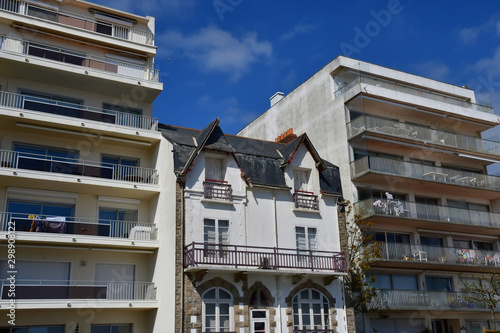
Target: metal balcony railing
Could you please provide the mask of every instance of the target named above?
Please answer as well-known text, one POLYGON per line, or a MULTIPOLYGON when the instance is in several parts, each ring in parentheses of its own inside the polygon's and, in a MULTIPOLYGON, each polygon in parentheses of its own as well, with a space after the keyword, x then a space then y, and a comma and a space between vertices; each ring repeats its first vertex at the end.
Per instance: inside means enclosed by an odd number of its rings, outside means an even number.
POLYGON ((361 133, 369 132, 386 135, 399 138, 408 139, 414 141, 418 141, 425 144, 434 144, 443 147, 453 148, 471 152, 497 156, 500 156, 500 142, 477 138, 460 134, 446 132, 428 128, 423 126, 413 125, 408 125, 395 120, 386 119, 370 116, 360 116, 347 125, 348 135, 350 139, 361 133))
POLYGON ((17 232, 44 233, 54 233, 70 235, 80 235, 97 236, 111 238, 121 238, 137 240, 157 240, 157 229, 155 224, 135 221, 111 220, 73 217, 52 216, 11 212, 0 212, 0 217, 2 225, 1 230, 5 231, 9 230, 13 230, 17 232))
POLYGON ((472 103, 470 101, 452 96, 421 88, 403 84, 396 81, 387 80, 363 75, 356 78, 337 90, 334 94, 336 98, 342 95, 349 90, 358 85, 364 84, 378 87, 394 91, 424 98, 452 105, 471 109, 477 111, 493 114, 493 107, 472 103))
POLYGON ((226 182, 228 181, 212 180, 208 180, 208 179, 203 182, 204 188, 204 199, 212 199, 226 201, 232 201, 232 189, 231 185, 226 182))
POLYGON ((378 173, 396 177, 412 178, 415 179, 462 186, 470 188, 479 188, 497 191, 500 191, 500 177, 487 175, 478 173, 434 166, 424 165, 418 163, 406 162, 401 160, 391 159, 374 156, 366 156, 351 163, 351 176, 353 180, 368 172, 378 173))
MULTIPOLYGON (((80 281, 69 280, 65 281, 43 280, 33 280, 16 280, 15 297, 16 300, 53 300, 84 299, 107 300, 156 300, 156 289, 154 283, 150 282, 130 282, 114 281, 110 282, 80 281)), ((9 280, 2 280, 1 299, 6 300, 10 299, 9 294, 10 283, 9 280)))
POLYGON ((29 110, 82 119, 114 124, 127 127, 146 130, 158 131, 158 119, 151 117, 135 114, 110 110, 83 105, 64 102, 38 97, 13 93, 4 91, 0 91, 0 107, 12 108, 14 109, 29 110))
POLYGON ((102 71, 130 78, 155 82, 159 82, 159 70, 152 68, 130 61, 120 60, 113 58, 104 58, 83 53, 78 51, 66 49, 42 43, 23 40, 5 36, 0 36, 0 51, 3 52, 22 55, 27 59, 32 58, 42 58, 48 61, 62 62, 69 66, 85 67, 93 71, 102 71))
POLYGON ((0 10, 3 10, 27 16, 36 17, 40 19, 46 20, 106 35, 130 41, 147 45, 154 45, 154 34, 150 32, 131 28, 127 26, 111 23, 96 20, 93 16, 86 16, 68 11, 58 10, 51 10, 47 8, 39 7, 26 1, 8 0, 0 0, 0 10))
POLYGON ((355 211, 364 218, 372 216, 388 216, 441 222, 442 223, 453 223, 471 226, 489 227, 500 228, 500 214, 491 212, 468 209, 411 202, 407 201, 382 199, 376 198, 371 198, 355 203, 355 211))
POLYGON ((293 197, 296 209, 302 209, 319 210, 319 205, 318 196, 313 194, 313 192, 309 192, 301 191, 296 190, 293 194, 293 197))
POLYGON ((458 310, 463 311, 490 311, 487 307, 479 303, 473 303, 463 300, 464 293, 457 292, 435 291, 400 290, 377 290, 376 295, 367 306, 367 310, 450 310, 454 311, 458 310))
POLYGON ((254 267, 264 269, 272 269, 289 268, 316 271, 333 271, 339 273, 343 273, 347 271, 347 267, 345 254, 340 252, 320 251, 291 249, 267 247, 244 246, 224 244, 194 243, 186 246, 184 252, 184 262, 185 267, 194 267, 205 264, 238 268, 243 267, 254 267))
POLYGON ((386 260, 402 262, 422 262, 452 265, 477 266, 492 267, 500 267, 500 252, 496 251, 471 249, 453 248, 425 245, 401 243, 392 243, 386 242, 380 244, 382 250, 381 259, 386 260))
POLYGON ((335 333, 336 331, 337 330, 329 329, 319 329, 303 330, 295 329, 294 328, 293 333, 335 333))
POLYGON ((66 174, 92 177, 146 184, 158 184, 158 177, 157 170, 153 169, 138 167, 122 165, 103 163, 92 161, 85 161, 77 159, 27 153, 23 153, 6 150, 0 150, 0 168, 7 168, 33 170, 45 172, 66 174))

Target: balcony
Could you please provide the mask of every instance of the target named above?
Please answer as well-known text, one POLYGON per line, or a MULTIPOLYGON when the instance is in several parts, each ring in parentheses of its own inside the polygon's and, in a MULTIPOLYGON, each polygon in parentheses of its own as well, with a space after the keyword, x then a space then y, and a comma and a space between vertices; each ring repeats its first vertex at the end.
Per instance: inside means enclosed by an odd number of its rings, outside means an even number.
POLYGON ((0 0, 0 10, 4 10, 26 16, 36 17, 40 19, 70 26, 90 31, 137 43, 148 45, 154 45, 154 35, 149 32, 131 28, 128 26, 112 23, 99 22, 92 16, 86 16, 62 10, 52 10, 45 8, 41 8, 26 1, 8 0, 0 0))
POLYGON ((232 190, 231 185, 226 182, 228 181, 214 180, 208 180, 208 179, 203 182, 204 188, 204 198, 212 200, 219 200, 223 201, 232 202, 232 190))
POLYGON ((158 175, 156 170, 147 168, 113 164, 103 163, 92 161, 85 161, 77 159, 68 158, 17 152, 6 150, 0 150, 0 168, 21 169, 81 176, 92 177, 138 183, 156 185, 158 184, 158 175))
POLYGON ((267 247, 241 246, 237 245, 198 243, 193 242, 192 244, 186 246, 184 252, 184 258, 185 268, 190 267, 196 267, 200 265, 221 266, 241 269, 242 267, 275 270, 286 268, 293 269, 317 271, 332 271, 336 273, 345 273, 347 269, 346 259, 344 253, 337 252, 302 250, 267 247))
POLYGON ((141 115, 104 109, 58 101, 39 97, 12 93, 4 91, 0 91, 0 107, 22 110, 29 110, 56 115, 100 122, 138 129, 154 131, 158 131, 158 119, 141 115))
POLYGON ((500 185, 500 177, 453 169, 433 166, 374 156, 366 156, 351 163, 351 180, 361 182, 365 181, 373 184, 389 186, 402 186, 405 184, 412 187, 414 191, 439 191, 444 194, 456 194, 456 186, 464 187, 470 189, 468 193, 470 196, 476 195, 481 198, 491 199, 495 199, 499 197, 500 185), (485 193, 485 190, 494 192, 485 193), (409 179, 406 182, 403 178, 409 179))
POLYGON ((372 133, 420 143, 423 145, 433 145, 442 148, 448 148, 455 150, 466 151, 483 155, 487 155, 500 156, 500 142, 485 140, 479 138, 436 130, 421 126, 413 125, 407 125, 398 121, 368 116, 360 116, 347 125, 348 134, 348 138, 351 139, 362 133, 372 133))
POLYGON ((471 249, 452 248, 436 246, 399 243, 381 243, 382 253, 381 260, 409 263, 432 263, 440 266, 445 265, 475 266, 493 268, 500 267, 500 252, 494 251, 471 249))
POLYGON ((488 308, 478 303, 473 303, 466 301, 462 298, 463 293, 457 292, 435 291, 398 290, 377 290, 377 294, 367 306, 367 310, 431 310, 436 311, 440 310, 444 311, 448 310, 457 311, 485 311, 489 312, 488 308))
POLYGON ((157 240, 157 229, 154 223, 148 223, 131 221, 111 220, 103 220, 88 218, 50 216, 8 212, 0 212, 0 216, 2 223, 2 231, 12 230, 18 232, 26 232, 32 235, 39 234, 51 234, 97 236, 108 238, 126 239, 133 240, 157 240))
POLYGON ((493 114, 493 108, 486 106, 472 103, 467 100, 454 97, 450 95, 441 94, 436 92, 399 83, 400 82, 382 79, 366 76, 359 76, 339 89, 334 94, 335 98, 336 98, 358 85, 364 84, 378 87, 390 90, 394 92, 402 93, 435 101, 447 104, 451 106, 457 106, 482 112, 493 114))
POLYGON ((355 203, 355 212, 365 219, 375 216, 396 218, 420 221, 429 221, 447 224, 458 224, 468 226, 473 226, 495 228, 500 228, 500 214, 496 213, 468 209, 434 205, 405 201, 371 198, 355 203))
MULTIPOLYGON (((61 281, 39 280, 16 280, 15 295, 16 301, 21 300, 68 300, 72 299, 115 300, 156 300, 156 289, 153 282, 122 282, 118 281, 114 282, 76 281, 61 281)), ((2 280, 1 297, 2 300, 10 300, 9 294, 10 282, 7 280, 2 280)))
POLYGON ((27 59, 37 59, 41 58, 45 61, 57 63, 64 63, 65 65, 77 68, 84 67, 92 71, 99 71, 124 77, 135 79, 155 82, 159 82, 159 70, 142 65, 132 61, 120 60, 113 58, 104 58, 85 54, 74 50, 64 49, 43 43, 26 41, 5 36, 0 36, 0 52, 18 55, 21 55, 27 59))
POLYGON ((296 190, 293 194, 293 198, 295 205, 295 209, 303 209, 310 210, 319 211, 319 205, 318 196, 313 194, 313 192, 309 192, 296 190))

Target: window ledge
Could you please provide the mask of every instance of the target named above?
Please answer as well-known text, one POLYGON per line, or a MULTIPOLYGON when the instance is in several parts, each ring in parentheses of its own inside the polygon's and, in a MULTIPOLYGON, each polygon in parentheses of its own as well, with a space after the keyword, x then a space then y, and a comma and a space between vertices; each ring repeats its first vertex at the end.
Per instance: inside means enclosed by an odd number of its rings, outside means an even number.
POLYGON ((206 199, 204 198, 200 200, 202 201, 200 202, 205 203, 212 203, 228 205, 232 205, 235 203, 232 201, 221 200, 215 199, 206 199))
POLYGON ((291 210, 294 212, 303 212, 307 213, 320 214, 320 210, 311 209, 301 208, 295 208, 291 210))

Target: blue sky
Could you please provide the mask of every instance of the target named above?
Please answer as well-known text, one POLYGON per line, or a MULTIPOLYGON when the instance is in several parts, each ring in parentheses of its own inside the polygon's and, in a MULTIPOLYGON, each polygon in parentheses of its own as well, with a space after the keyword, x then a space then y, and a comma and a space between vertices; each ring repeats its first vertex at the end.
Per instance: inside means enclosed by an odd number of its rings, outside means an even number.
MULTIPOLYGON (((310 1, 212 0, 95 0, 100 4, 145 16, 150 15, 156 17, 156 44, 159 48, 155 62, 165 89, 154 103, 154 114, 163 123, 201 129, 216 117, 220 117, 222 129, 227 133, 234 134, 269 107, 269 97, 279 90, 287 94, 340 54, 373 63, 458 85, 466 85, 475 90, 481 103, 497 107, 496 113, 500 115, 500 4, 499 0, 467 1, 393 0, 347 1, 320 0, 310 1), (359 38, 359 31, 370 33, 366 39, 359 38)), ((493 132, 489 138, 497 137, 493 132)))

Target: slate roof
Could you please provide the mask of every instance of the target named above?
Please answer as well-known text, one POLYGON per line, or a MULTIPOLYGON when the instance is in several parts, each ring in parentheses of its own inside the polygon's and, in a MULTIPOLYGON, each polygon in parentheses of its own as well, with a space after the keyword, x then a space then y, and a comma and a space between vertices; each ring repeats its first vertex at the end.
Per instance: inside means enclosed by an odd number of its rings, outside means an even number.
POLYGON ((284 168, 292 159, 300 144, 304 143, 315 160, 320 174, 320 189, 324 194, 342 195, 339 168, 333 164, 322 160, 305 133, 291 142, 286 144, 260 140, 224 134, 219 125, 219 120, 215 119, 204 130, 198 130, 168 125, 159 124, 159 129, 163 136, 174 145, 174 172, 179 177, 187 173, 199 154, 204 149, 215 150, 232 154, 240 167, 245 179, 250 186, 266 186, 281 189, 290 189, 285 182, 284 168))

